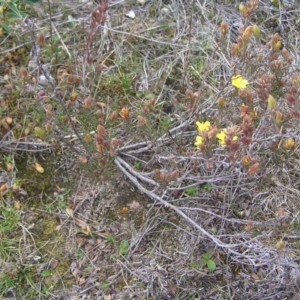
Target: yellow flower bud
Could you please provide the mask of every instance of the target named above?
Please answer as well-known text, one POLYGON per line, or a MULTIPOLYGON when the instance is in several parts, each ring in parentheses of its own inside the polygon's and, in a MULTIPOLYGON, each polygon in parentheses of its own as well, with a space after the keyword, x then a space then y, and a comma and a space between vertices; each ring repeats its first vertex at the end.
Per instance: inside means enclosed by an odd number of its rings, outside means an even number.
POLYGON ((260 35, 260 28, 256 25, 254 25, 253 28, 253 32, 256 37, 259 37, 260 35))
POLYGON ((90 134, 88 132, 84 137, 85 142, 88 144, 90 144, 92 142, 92 138, 90 134))
POLYGON ((280 124, 282 122, 283 116, 281 112, 280 111, 276 111, 276 115, 275 120, 277 124, 280 124))
POLYGON ((251 160, 249 156, 247 155, 242 157, 242 162, 244 166, 249 166, 251 162, 251 160))
POLYGON ((46 131, 51 132, 52 130, 52 128, 51 124, 47 123, 45 126, 46 131))
POLYGON ((217 103, 218 107, 224 107, 225 105, 225 101, 223 97, 219 97, 221 98, 218 98, 217 103))
POLYGON ((278 50, 281 46, 281 41, 277 41, 277 42, 273 44, 272 42, 272 49, 274 50, 278 50))
POLYGON ((295 146, 295 141, 291 138, 289 138, 285 140, 284 139, 283 146, 282 145, 283 149, 288 150, 290 150, 294 148, 295 146))
POLYGON ((287 57, 289 54, 288 50, 284 47, 281 51, 282 55, 285 57, 287 57))
POLYGON ((78 93, 74 92, 70 95, 72 96, 70 97, 72 101, 75 101, 78 97, 78 93))
POLYGON ((276 243, 276 248, 279 250, 283 250, 285 246, 285 242, 282 240, 280 240, 280 241, 276 243))
POLYGON ((267 100, 268 102, 268 108, 271 110, 275 110, 277 106, 277 101, 275 99, 272 95, 269 95, 267 100))
POLYGON ((253 31, 253 27, 252 26, 248 26, 243 33, 243 37, 247 39, 250 38, 251 35, 253 31))
POLYGON ((243 6, 245 5, 241 3, 239 6, 239 10, 242 15, 244 16, 247 12, 247 10, 245 6, 243 6))
POLYGON ((239 56, 241 54, 241 50, 238 44, 234 43, 231 45, 231 54, 237 56, 239 56))

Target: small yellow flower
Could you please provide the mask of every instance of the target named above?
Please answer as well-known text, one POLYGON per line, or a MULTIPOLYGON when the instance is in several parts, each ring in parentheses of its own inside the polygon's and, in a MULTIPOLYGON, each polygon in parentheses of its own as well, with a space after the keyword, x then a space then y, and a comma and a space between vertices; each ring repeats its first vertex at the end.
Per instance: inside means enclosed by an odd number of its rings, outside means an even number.
POLYGON ((232 76, 231 81, 232 85, 237 88, 239 89, 243 89, 247 88, 247 86, 249 83, 247 79, 245 79, 240 75, 234 75, 236 76, 232 76))
POLYGON ((201 133, 205 132, 209 130, 211 126, 209 121, 207 121, 202 123, 198 121, 197 120, 196 124, 198 132, 201 133))
POLYGON ((199 150, 201 145, 203 142, 203 138, 199 136, 196 136, 196 140, 194 144, 197 148, 199 150))
MULTIPOLYGON (((227 129, 224 129, 216 135, 217 139, 219 140, 219 144, 223 146, 223 145, 227 144, 225 142, 225 140, 227 136, 227 129)), ((235 136, 233 137, 233 141, 235 141, 239 138, 236 136, 235 136)))

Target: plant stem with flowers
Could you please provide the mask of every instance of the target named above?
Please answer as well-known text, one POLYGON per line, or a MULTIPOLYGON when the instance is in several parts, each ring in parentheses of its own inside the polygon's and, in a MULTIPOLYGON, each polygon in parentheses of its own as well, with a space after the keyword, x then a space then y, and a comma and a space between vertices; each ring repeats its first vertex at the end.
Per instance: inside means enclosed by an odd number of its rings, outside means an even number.
POLYGON ((104 24, 106 20, 106 13, 108 9, 108 0, 101 0, 101 4, 96 8, 93 11, 91 15, 92 19, 90 26, 90 28, 87 32, 87 37, 84 56, 83 67, 83 74, 82 76, 84 80, 85 78, 87 65, 93 62, 93 56, 91 52, 92 48, 93 41, 100 26, 104 24))

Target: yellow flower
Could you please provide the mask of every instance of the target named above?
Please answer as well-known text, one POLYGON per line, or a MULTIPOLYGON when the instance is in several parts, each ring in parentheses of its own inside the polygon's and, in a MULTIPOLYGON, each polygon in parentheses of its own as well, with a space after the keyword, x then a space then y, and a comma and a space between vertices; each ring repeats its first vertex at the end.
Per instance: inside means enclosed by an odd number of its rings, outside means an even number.
MULTIPOLYGON (((225 140, 227 136, 227 129, 223 129, 221 132, 216 135, 217 139, 219 140, 219 144, 221 145, 225 145, 225 143, 226 145, 225 140)), ((236 136, 235 136, 233 137, 233 141, 235 141, 239 138, 236 136)))
POLYGON ((222 130, 221 132, 216 135, 216 136, 219 141, 220 145, 225 145, 225 141, 226 135, 225 130, 222 130))
POLYGON ((196 140, 194 144, 197 148, 198 149, 200 149, 200 146, 203 142, 203 138, 199 136, 196 136, 196 140))
POLYGON ((201 133, 208 131, 210 129, 210 125, 211 126, 209 121, 207 121, 203 123, 202 123, 198 121, 197 120, 196 124, 198 132, 201 133))
POLYGON ((236 76, 232 76, 231 81, 232 85, 237 88, 240 89, 245 89, 249 83, 247 79, 245 79, 240 75, 234 75, 236 76))

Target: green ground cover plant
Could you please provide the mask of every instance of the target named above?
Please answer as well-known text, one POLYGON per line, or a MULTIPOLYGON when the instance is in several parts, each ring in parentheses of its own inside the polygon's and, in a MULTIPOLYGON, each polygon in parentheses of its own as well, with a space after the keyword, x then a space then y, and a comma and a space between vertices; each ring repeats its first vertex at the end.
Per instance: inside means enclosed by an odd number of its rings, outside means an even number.
POLYGON ((296 299, 299 292, 299 172, 299 143, 300 87, 298 31, 299 27, 299 9, 293 1, 205 1, 150 0, 140 1, 61 2, 52 0, 44 3, 0 1, 1 36, 0 47, 0 167, 0 247, 1 269, 0 295, 5 298, 26 299, 133 299, 265 299, 296 299))

